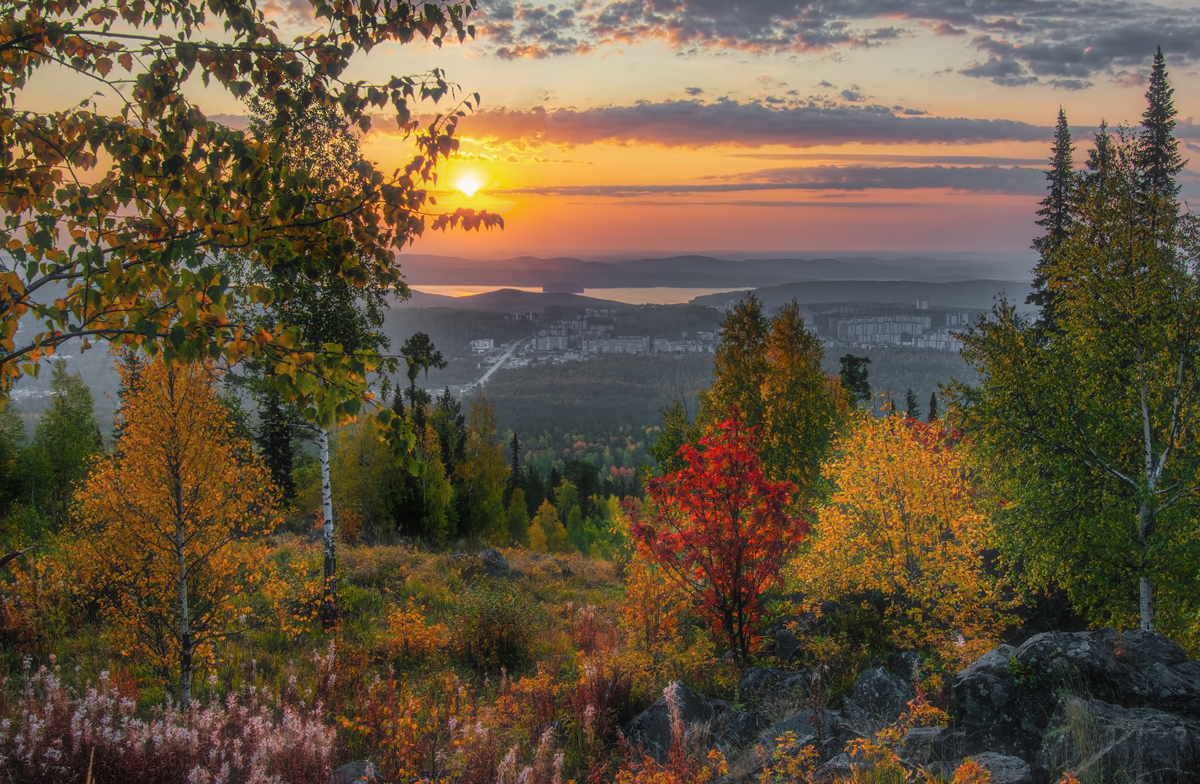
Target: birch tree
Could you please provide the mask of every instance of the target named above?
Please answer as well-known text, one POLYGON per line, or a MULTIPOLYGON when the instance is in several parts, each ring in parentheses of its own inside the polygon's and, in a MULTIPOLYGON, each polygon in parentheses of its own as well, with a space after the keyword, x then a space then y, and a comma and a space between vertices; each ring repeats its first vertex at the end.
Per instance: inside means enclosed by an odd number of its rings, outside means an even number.
POLYGON ((215 394, 211 368, 203 365, 173 366, 159 358, 145 368, 139 386, 123 401, 121 451, 99 462, 79 492, 81 536, 76 556, 77 576, 87 582, 112 623, 123 653, 145 657, 165 680, 175 680, 177 697, 186 706, 191 699, 193 674, 212 654, 214 643, 239 629, 239 620, 251 611, 249 599, 265 573, 265 535, 278 523, 269 473, 246 444, 234 438, 231 422, 215 394))
POLYGON ((1169 626, 1193 610, 1200 539, 1194 522, 1200 481, 1200 452, 1193 433, 1200 420, 1200 377, 1195 360, 1200 347, 1200 238, 1196 220, 1167 195, 1145 191, 1132 140, 1120 133, 1111 139, 1111 162, 1102 173, 1081 180, 1072 225, 1048 268, 1048 286, 1056 304, 1057 335, 1041 336, 1006 303, 997 307, 992 319, 966 334, 964 356, 979 369, 981 381, 967 420, 988 455, 1000 488, 1010 502, 997 529, 1008 560, 1030 585, 1055 583, 1065 588, 1075 604, 1096 621, 1156 628, 1156 597, 1169 609, 1169 626))

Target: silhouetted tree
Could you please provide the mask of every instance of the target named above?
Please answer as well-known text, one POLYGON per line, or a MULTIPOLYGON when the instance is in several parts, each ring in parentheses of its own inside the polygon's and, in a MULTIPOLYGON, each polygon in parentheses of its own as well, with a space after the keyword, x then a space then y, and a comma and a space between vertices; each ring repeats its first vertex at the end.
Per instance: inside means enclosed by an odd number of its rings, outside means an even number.
POLYGON ((1032 289, 1026 299, 1026 303, 1037 305, 1041 310, 1040 325, 1046 330, 1057 331, 1055 316, 1054 295, 1047 285, 1054 255, 1068 234, 1071 224, 1071 207, 1077 176, 1074 170, 1072 138, 1064 110, 1060 107, 1050 160, 1050 167, 1045 173, 1047 181, 1047 193, 1037 213, 1039 218, 1036 222, 1046 233, 1035 239, 1032 246, 1039 254, 1040 258, 1035 268, 1032 289))
POLYGON ((865 405, 871 401, 871 392, 869 382, 869 372, 866 366, 870 364, 870 358, 848 354, 840 357, 840 378, 842 386, 856 405, 865 405))
POLYGON ((920 419, 921 414, 918 402, 915 394, 911 387, 906 391, 905 402, 905 409, 907 418, 915 420, 920 419))
POLYGON ((1136 161, 1143 181, 1142 186, 1148 193, 1167 199, 1173 199, 1178 195, 1180 187, 1174 178, 1184 169, 1185 163, 1180 154, 1177 140, 1173 134, 1176 123, 1177 111, 1173 105, 1173 90, 1168 83, 1163 53, 1159 46, 1154 57, 1146 98, 1147 106, 1142 118, 1142 129, 1137 140, 1136 161))

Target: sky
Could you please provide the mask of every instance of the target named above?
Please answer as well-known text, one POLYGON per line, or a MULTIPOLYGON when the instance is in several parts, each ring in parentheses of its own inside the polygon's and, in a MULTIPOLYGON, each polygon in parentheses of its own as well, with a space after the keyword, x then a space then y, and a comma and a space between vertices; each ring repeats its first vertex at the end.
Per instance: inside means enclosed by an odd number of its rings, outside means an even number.
MULTIPOLYGON (((464 206, 501 212, 507 224, 502 232, 427 234, 412 247, 413 252, 486 258, 530 254, 597 258, 696 252, 718 255, 871 251, 1025 253, 1038 231, 1034 222, 1059 107, 1067 112, 1081 164, 1099 122, 1138 124, 1145 105, 1146 78, 1156 45, 1166 54, 1184 155, 1196 161, 1182 176, 1184 198, 1200 203, 1200 127, 1192 123, 1200 108, 1200 0, 572 0, 556 3, 479 0, 473 39, 460 43, 385 45, 355 59, 350 77, 374 82, 439 67, 460 89, 459 98, 479 93, 479 107, 460 123, 461 153, 440 173, 438 210, 464 206)), ((382 116, 365 139, 365 151, 387 172, 405 162, 409 147, 382 116)), ((286 35, 318 29, 301 2, 269 0, 268 13, 286 35)), ((197 99, 207 113, 235 123, 244 110, 225 95, 197 99)), ((421 108, 429 114, 455 109, 453 99, 421 108)))

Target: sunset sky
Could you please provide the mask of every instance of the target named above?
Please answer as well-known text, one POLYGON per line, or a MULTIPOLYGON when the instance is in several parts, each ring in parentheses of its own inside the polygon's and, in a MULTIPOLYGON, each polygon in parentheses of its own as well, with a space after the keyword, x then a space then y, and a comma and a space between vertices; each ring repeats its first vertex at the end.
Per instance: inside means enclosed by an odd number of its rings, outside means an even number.
MULTIPOLYGON (((380 83, 390 76, 440 67, 466 93, 480 93, 482 107, 461 124, 462 153, 439 185, 475 194, 468 200, 454 192, 439 201, 444 209, 464 204, 504 212, 508 228, 501 232, 425 236, 412 251, 485 257, 562 254, 592 257, 687 251, 718 253, 837 250, 1022 252, 1028 250, 1057 110, 1066 109, 1081 164, 1099 120, 1137 124, 1144 108, 1145 77, 1157 44, 1166 55, 1186 155, 1198 163, 1183 174, 1184 197, 1200 202, 1200 128, 1191 121, 1200 108, 1200 2, 1108 0, 832 0, 572 0, 556 4, 480 0, 476 38, 463 44, 386 46, 358 58, 352 77, 380 83)), ((389 171, 403 161, 404 145, 382 119, 367 139, 367 152, 389 171)), ((270 11, 284 33, 313 31, 316 25, 281 0, 270 11)), ((243 110, 225 98, 202 105, 212 115, 238 116, 243 110)))

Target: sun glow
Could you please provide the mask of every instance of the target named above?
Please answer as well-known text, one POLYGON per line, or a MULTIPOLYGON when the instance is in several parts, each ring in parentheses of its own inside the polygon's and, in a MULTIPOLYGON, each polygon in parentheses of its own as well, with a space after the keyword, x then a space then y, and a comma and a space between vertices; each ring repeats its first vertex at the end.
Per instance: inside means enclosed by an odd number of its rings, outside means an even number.
POLYGON ((460 193, 467 199, 473 199, 480 190, 486 186, 483 180, 479 175, 473 172, 464 172, 455 178, 452 188, 460 193))

